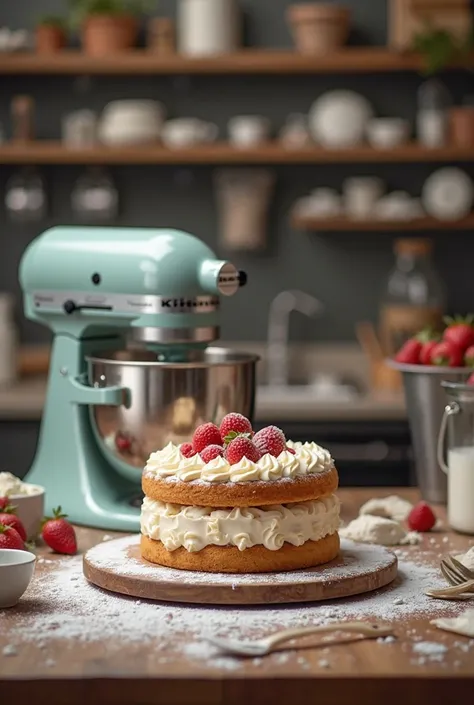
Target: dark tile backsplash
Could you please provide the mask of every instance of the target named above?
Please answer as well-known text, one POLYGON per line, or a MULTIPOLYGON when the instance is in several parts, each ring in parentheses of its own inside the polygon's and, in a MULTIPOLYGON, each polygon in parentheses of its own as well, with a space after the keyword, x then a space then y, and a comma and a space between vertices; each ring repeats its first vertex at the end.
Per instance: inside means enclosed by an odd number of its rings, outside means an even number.
MULTIPOLYGON (((296 315, 292 323, 292 337, 301 340, 353 339, 354 321, 367 318, 375 320, 379 296, 392 261, 391 242, 396 233, 294 233, 288 223, 288 211, 295 199, 318 185, 340 187, 345 176, 376 173, 386 180, 390 188, 405 188, 418 195, 424 180, 437 165, 378 165, 311 165, 275 167, 277 184, 270 212, 268 252, 259 255, 241 254, 231 257, 239 267, 248 269, 249 285, 224 306, 223 335, 226 339, 265 339, 268 309, 271 299, 283 288, 301 288, 313 294, 326 304, 324 313, 318 321, 309 321, 296 315)), ((100 110, 109 100, 125 97, 155 98, 165 103, 171 116, 192 115, 216 121, 223 130, 229 116, 240 113, 262 113, 269 116, 278 130, 288 112, 307 111, 313 100, 328 88, 349 87, 368 96, 379 115, 395 114, 414 119, 416 90, 421 78, 411 74, 378 75, 178 77, 98 77, 86 82, 69 77, 33 76, 0 76, 0 122, 8 131, 10 97, 21 92, 32 95, 37 101, 37 135, 41 138, 58 138, 62 114, 86 104, 100 110)), ((193 232, 219 251, 211 167, 191 167, 184 170, 167 166, 111 167, 121 198, 120 225, 174 227, 193 232)), ((84 168, 68 166, 41 167, 50 195, 50 216, 47 222, 29 227, 10 224, 6 219, 3 204, 4 184, 17 167, 0 165, 0 226, 2 255, 0 259, 0 289, 18 292, 17 267, 24 247, 37 234, 52 224, 72 224, 69 200, 72 185, 84 168)), ((467 266, 459 268, 474 258, 474 240, 472 232, 435 233, 437 266, 448 287, 450 309, 462 311, 472 308, 472 279, 467 266)), ((284 17, 286 0, 240 0, 248 11, 247 32, 249 43, 266 46, 289 46, 290 40, 284 17)), ((346 0, 353 9, 357 28, 353 41, 383 44, 386 38, 386 9, 384 0, 346 0)), ((58 11, 68 3, 57 0, 0 2, 0 23, 13 27, 32 26, 36 13, 58 11)), ((461 73, 446 78, 456 99, 474 89, 472 79, 461 73)), ((31 341, 46 336, 37 327, 21 320, 22 340, 31 341)), ((160 0, 159 13, 174 14, 174 0, 160 0)), ((474 169, 468 164, 465 168, 474 176, 474 169)))

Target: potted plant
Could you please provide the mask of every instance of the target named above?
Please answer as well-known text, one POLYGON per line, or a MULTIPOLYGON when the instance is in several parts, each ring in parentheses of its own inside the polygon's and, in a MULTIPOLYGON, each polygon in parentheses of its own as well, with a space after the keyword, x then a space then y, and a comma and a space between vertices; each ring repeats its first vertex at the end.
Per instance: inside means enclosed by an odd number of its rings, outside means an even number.
POLYGON ((149 8, 149 0, 70 0, 72 8, 72 22, 80 27, 82 45, 85 52, 92 56, 101 56, 131 49, 136 43, 138 32, 138 17, 149 8))
POLYGON ((40 18, 37 23, 35 34, 35 43, 37 52, 50 54, 60 51, 66 46, 67 40, 67 29, 65 20, 59 16, 49 15, 40 18))

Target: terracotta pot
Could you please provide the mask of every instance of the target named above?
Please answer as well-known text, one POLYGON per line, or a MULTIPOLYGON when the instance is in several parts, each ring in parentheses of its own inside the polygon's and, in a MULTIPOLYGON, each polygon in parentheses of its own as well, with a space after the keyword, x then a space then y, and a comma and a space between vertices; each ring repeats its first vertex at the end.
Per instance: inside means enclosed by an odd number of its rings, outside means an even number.
POLYGON ((66 33, 63 28, 56 26, 43 24, 36 27, 35 36, 36 52, 44 54, 50 54, 59 52, 66 46, 67 40, 66 33))
POLYGON ((350 22, 350 11, 346 8, 334 5, 316 4, 304 4, 300 5, 291 5, 287 12, 287 20, 291 29, 297 50, 305 54, 323 54, 337 49, 346 43, 349 34, 350 22))
POLYGON ((104 56, 110 53, 115 53, 125 51, 134 47, 136 43, 138 31, 138 23, 134 16, 122 15, 113 16, 109 15, 92 15, 86 19, 82 27, 81 39, 83 48, 86 53, 91 56, 104 56))
POLYGON ((457 146, 470 148, 474 146, 474 107, 467 106, 463 107, 451 108, 449 115, 450 135, 452 143, 457 146))

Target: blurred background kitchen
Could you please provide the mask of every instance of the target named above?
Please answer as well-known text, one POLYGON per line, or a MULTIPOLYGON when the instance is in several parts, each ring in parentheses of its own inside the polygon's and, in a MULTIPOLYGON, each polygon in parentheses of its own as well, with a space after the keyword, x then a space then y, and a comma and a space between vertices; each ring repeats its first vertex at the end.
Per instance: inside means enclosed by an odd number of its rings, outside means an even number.
POLYGON ((468 0, 347 0, 296 4, 283 0, 166 0, 146 2, 116 0, 15 0, 0 7, 0 226, 4 243, 0 267, 0 436, 3 469, 24 475, 34 454, 42 408, 48 360, 48 332, 23 318, 17 273, 20 256, 32 238, 54 224, 173 227, 189 231, 249 273, 249 283, 238 297, 225 303, 222 340, 262 355, 256 414, 258 425, 275 422, 294 440, 315 439, 332 450, 345 485, 405 485, 413 482, 409 431, 399 377, 383 361, 412 332, 436 322, 447 312, 465 313, 472 309, 473 205, 474 117, 473 44, 471 4, 468 0))

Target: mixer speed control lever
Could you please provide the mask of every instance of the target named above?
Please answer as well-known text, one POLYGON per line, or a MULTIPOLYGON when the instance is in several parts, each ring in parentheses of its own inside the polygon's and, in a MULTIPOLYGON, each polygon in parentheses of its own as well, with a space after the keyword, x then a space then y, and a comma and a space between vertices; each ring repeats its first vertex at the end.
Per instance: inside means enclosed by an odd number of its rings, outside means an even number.
POLYGON ((108 311, 112 310, 112 306, 97 305, 91 304, 83 304, 81 305, 77 304, 72 300, 66 300, 63 305, 63 308, 66 314, 70 315, 77 311, 86 310, 103 310, 108 311))

